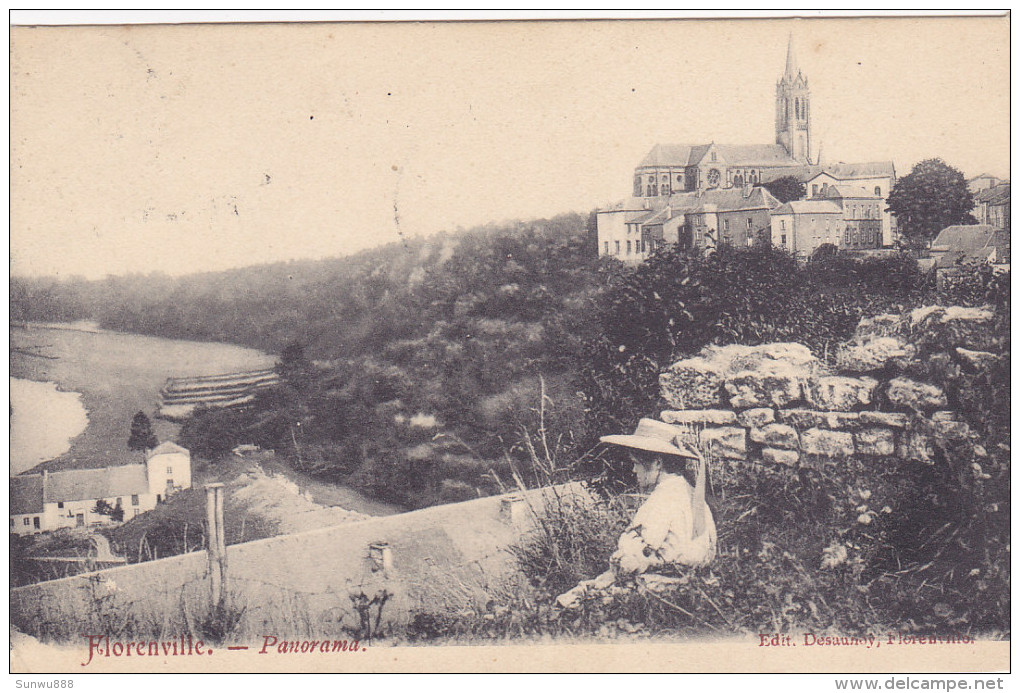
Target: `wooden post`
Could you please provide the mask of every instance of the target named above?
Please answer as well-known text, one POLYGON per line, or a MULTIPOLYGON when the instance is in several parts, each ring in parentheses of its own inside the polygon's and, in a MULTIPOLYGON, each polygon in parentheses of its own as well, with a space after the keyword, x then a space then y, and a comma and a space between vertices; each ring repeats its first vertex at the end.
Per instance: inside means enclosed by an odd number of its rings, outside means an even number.
POLYGON ((225 537, 223 517, 224 508, 223 503, 223 490, 224 484, 220 483, 206 484, 207 504, 207 550, 209 561, 209 568, 211 583, 211 606, 214 612, 221 612, 225 606, 226 600, 226 587, 227 571, 225 537))

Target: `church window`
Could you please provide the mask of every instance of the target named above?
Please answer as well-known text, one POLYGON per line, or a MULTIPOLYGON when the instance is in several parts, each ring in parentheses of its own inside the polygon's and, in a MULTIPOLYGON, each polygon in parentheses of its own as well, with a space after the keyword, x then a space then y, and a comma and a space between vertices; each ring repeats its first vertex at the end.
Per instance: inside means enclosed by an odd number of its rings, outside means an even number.
POLYGON ((733 180, 733 184, 736 186, 742 186, 743 184, 743 176, 739 173, 734 176, 733 180))
POLYGON ((713 151, 710 156, 710 161, 713 162, 717 162, 717 152, 713 151))
POLYGON ((653 186, 649 184, 646 188, 646 196, 650 197, 654 195, 653 190, 653 186))
POLYGON ((716 187, 719 185, 721 176, 719 170, 715 169, 710 169, 708 173, 707 180, 709 187, 716 187))
POLYGON ((641 176, 635 177, 634 186, 634 197, 640 197, 642 188, 641 180, 641 176))
POLYGON ((615 254, 619 256, 621 249, 621 243, 619 240, 615 241, 615 254))
POLYGON ((658 194, 658 190, 657 186, 653 184, 650 188, 651 192, 650 191, 650 196, 657 196, 658 194))
POLYGON ((632 251, 632 244, 630 240, 628 240, 627 242, 626 240, 627 255, 630 255, 632 251))
POLYGON ((749 179, 749 183, 753 184, 758 181, 757 180, 757 172, 753 170, 750 172, 749 179))

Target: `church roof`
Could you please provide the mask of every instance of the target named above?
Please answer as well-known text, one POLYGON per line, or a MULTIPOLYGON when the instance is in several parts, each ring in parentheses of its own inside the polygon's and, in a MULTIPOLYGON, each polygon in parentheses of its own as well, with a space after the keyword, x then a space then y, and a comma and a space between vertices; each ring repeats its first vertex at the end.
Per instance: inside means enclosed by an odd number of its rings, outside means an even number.
POLYGON ((728 145, 724 144, 709 144, 696 145, 680 144, 656 144, 639 164, 637 168, 674 166, 682 167, 700 164, 710 150, 714 146, 722 160, 729 166, 775 166, 796 167, 799 163, 790 156, 782 145, 773 144, 728 145))
POLYGON ((820 214, 825 213, 842 214, 842 210, 833 202, 826 200, 801 200, 787 202, 773 211, 773 215, 800 214, 820 214))

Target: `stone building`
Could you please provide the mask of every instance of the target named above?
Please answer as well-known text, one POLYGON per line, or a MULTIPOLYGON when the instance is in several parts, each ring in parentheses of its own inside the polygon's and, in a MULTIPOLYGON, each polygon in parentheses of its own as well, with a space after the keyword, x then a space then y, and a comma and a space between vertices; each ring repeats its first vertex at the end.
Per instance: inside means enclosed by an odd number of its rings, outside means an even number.
POLYGON ((845 185, 826 185, 815 199, 827 199, 836 203, 843 210, 844 230, 841 242, 837 244, 840 249, 869 249, 878 248, 883 245, 882 228, 882 212, 884 205, 882 198, 877 194, 864 188, 845 185))
POLYGON ((787 202, 773 211, 771 217, 771 242, 773 246, 786 250, 801 258, 806 259, 822 244, 831 244, 839 247, 844 235, 846 224, 843 211, 837 203, 828 199, 813 199, 787 202))

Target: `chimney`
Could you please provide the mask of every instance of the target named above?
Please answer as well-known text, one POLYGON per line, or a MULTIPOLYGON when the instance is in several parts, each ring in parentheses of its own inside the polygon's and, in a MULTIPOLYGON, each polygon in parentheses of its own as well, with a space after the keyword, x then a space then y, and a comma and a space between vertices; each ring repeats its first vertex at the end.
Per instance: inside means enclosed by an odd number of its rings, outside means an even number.
POLYGON ((500 518, 505 524, 516 525, 521 525, 525 517, 526 505, 523 496, 518 493, 513 493, 501 499, 500 508, 500 518))
POLYGON ((371 568, 373 572, 377 572, 382 571, 387 572, 393 569, 392 549, 387 542, 376 542, 369 545, 369 556, 371 563, 371 568))

